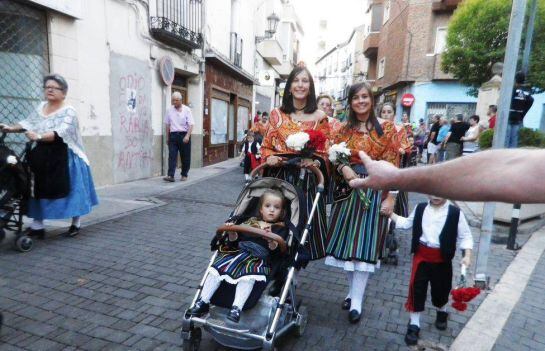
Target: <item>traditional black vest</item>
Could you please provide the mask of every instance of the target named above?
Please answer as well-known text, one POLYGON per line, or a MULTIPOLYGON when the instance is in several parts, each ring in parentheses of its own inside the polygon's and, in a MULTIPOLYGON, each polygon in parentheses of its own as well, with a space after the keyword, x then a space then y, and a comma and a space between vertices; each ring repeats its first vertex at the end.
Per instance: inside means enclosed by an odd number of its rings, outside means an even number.
MULTIPOLYGON (((439 236, 440 248, 442 255, 445 260, 452 260, 455 254, 456 248, 456 244, 458 233, 458 225, 460 213, 460 209, 452 205, 448 205, 448 212, 445 224, 439 236)), ((413 224, 413 232, 411 250, 413 254, 418 250, 420 239, 422 235, 422 220, 424 211, 428 203, 419 203, 416 207, 413 224)))

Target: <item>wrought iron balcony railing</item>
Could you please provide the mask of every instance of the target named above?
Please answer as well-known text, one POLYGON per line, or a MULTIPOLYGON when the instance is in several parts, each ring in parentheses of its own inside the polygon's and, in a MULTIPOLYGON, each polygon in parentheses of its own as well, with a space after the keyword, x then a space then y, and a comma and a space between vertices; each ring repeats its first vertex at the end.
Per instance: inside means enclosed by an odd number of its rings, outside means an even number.
POLYGON ((150 16, 150 29, 153 36, 157 39, 176 47, 186 50, 191 50, 200 47, 203 42, 203 38, 201 30, 202 26, 203 8, 203 0, 156 0, 156 16, 150 16))

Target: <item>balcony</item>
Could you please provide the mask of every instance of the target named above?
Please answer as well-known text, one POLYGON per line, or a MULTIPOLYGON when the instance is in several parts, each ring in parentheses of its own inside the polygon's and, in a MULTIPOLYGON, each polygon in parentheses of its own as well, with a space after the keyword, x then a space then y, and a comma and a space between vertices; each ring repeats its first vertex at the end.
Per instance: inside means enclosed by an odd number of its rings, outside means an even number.
POLYGON ((432 5, 432 10, 435 12, 450 12, 454 11, 457 7, 462 1, 463 0, 441 0, 434 2, 432 5))
POLYGON ((264 40, 257 44, 257 50, 262 57, 271 65, 281 65, 283 60, 283 52, 282 48, 279 43, 276 39, 268 39, 264 40))
POLYGON ((155 16, 150 16, 150 30, 153 37, 172 46, 183 50, 190 51, 201 46, 203 42, 203 38, 201 30, 203 17, 203 0, 156 0, 156 7, 155 16))
POLYGON ((237 67, 241 68, 242 66, 242 60, 243 40, 238 33, 232 32, 231 31, 230 53, 230 59, 233 64, 237 67))
POLYGON ((281 79, 287 79, 294 67, 294 64, 290 61, 284 61, 279 65, 275 65, 274 68, 278 73, 281 79))
POLYGON ((379 45, 380 33, 378 32, 372 32, 368 34, 364 40, 363 47, 363 51, 364 55, 368 58, 374 58, 377 56, 379 45))

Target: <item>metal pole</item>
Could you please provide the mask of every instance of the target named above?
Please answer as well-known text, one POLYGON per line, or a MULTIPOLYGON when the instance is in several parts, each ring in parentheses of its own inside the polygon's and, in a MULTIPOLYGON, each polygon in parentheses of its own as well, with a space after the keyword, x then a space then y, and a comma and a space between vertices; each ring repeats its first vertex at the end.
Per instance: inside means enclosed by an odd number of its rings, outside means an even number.
MULTIPOLYGON (((511 103, 514 83, 514 79, 517 63, 524 21, 527 0, 514 0, 513 2, 508 35, 504 61, 502 80, 498 110, 498 119, 496 124, 492 147, 496 149, 505 147, 505 142, 509 112, 511 103)), ((475 285, 482 287, 487 287, 489 279, 487 272, 487 267, 491 238, 493 230, 493 224, 495 207, 495 203, 485 203, 483 211, 483 215, 476 266, 475 285)))
MULTIPOLYGON (((532 45, 533 35, 535 23, 535 18, 537 10, 537 0, 529 0, 531 1, 529 9, 529 16, 526 30, 525 43, 522 62, 522 67, 521 69, 526 76, 529 70, 529 64, 530 56, 532 45)), ((517 250, 520 248, 516 241, 517 232, 520 219, 520 214, 521 204, 514 204, 512 212, 512 216, 508 239, 507 244, 507 249, 512 250, 517 250)))
POLYGON ((528 73, 529 69, 530 53, 531 55, 533 37, 535 24, 535 19, 537 11, 537 0, 531 0, 529 10, 530 10, 525 39, 525 44, 522 62, 522 70, 526 76, 528 73))

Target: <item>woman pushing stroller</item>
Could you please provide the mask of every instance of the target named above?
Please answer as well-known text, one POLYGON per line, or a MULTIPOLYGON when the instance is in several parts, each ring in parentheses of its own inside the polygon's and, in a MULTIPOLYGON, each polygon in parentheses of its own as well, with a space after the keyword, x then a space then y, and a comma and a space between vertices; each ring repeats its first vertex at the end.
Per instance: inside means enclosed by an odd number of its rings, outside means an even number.
MULTIPOLYGON (((235 297, 231 308, 227 315, 228 319, 236 323, 240 321, 240 313, 252 291, 255 281, 266 281, 271 272, 270 262, 271 256, 279 254, 278 245, 276 241, 252 237, 234 232, 229 232, 227 238, 219 245, 218 254, 208 272, 200 297, 190 311, 190 315, 200 316, 208 312, 212 297, 223 281, 236 285, 235 297)), ((281 191, 274 189, 268 189, 260 196, 258 204, 258 215, 247 220, 242 224, 272 232, 275 232, 281 236, 285 237, 283 229, 284 210, 286 201, 281 191)), ((226 223, 226 225, 233 225, 233 223, 226 223)))

